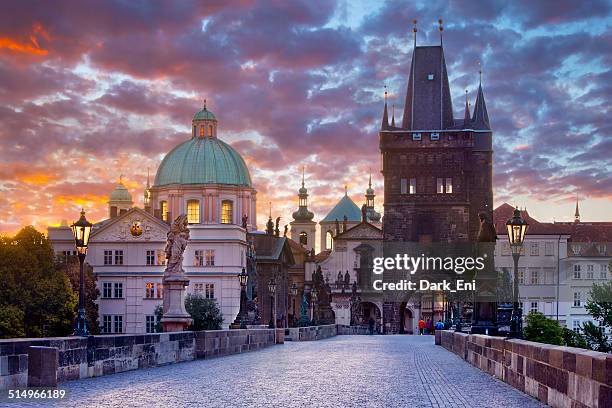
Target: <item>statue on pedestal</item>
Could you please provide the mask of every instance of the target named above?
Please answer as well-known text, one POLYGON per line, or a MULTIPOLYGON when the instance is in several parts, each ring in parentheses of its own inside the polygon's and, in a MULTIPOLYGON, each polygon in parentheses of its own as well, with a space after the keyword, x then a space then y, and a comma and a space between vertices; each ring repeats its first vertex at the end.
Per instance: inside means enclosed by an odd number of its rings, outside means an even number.
POLYGON ((189 240, 189 233, 187 216, 183 214, 176 218, 171 225, 170 230, 167 235, 167 241, 165 249, 167 264, 164 272, 163 281, 164 294, 163 299, 163 316, 161 320, 165 332, 178 331, 183 331, 192 323, 192 319, 185 309, 185 288, 189 283, 185 276, 182 266, 183 260, 183 254, 189 240))

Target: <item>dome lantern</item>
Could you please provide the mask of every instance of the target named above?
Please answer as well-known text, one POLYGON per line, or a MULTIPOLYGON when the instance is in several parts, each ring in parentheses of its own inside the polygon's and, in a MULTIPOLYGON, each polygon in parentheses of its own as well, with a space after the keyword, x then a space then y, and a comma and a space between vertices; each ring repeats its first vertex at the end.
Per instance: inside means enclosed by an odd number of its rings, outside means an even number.
POLYGON ((192 137, 196 138, 197 137, 203 138, 207 137, 212 138, 217 136, 217 120, 215 116, 212 112, 207 109, 206 99, 204 99, 202 109, 195 113, 192 120, 192 137))

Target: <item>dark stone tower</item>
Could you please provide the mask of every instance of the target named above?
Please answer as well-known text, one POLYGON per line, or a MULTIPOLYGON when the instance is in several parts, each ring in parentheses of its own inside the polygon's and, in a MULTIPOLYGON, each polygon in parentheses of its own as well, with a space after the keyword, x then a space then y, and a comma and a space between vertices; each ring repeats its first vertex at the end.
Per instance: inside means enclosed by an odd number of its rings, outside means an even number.
MULTIPOLYGON (((492 221, 493 203, 492 178, 492 133, 482 89, 479 85, 473 116, 469 115, 469 103, 461 119, 454 118, 443 47, 439 46, 414 46, 401 127, 390 126, 386 119, 386 104, 380 134, 380 148, 382 155, 382 172, 384 179, 384 206, 383 233, 385 242, 476 242, 479 229, 479 212, 484 212, 492 221)), ((398 316, 388 316, 392 327, 389 332, 395 332, 394 321, 398 316)))

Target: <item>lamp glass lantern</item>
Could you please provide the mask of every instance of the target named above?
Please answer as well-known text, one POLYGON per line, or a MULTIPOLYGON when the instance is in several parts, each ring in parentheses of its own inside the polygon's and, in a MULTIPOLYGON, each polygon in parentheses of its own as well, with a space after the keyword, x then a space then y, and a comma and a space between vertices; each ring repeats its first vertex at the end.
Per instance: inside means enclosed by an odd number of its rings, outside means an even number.
POLYGON ((239 281, 241 286, 244 287, 247 285, 248 279, 248 275, 245 270, 245 268, 242 268, 242 272, 239 274, 238 275, 239 281))
POLYGON ((293 297, 297 296, 298 290, 298 288, 296 282, 293 282, 291 288, 291 293, 293 297))
POLYGON ((84 209, 82 210, 79 220, 72 224, 71 227, 75 241, 75 245, 77 250, 79 254, 86 254, 90 236, 93 224, 86 220, 84 209))
POLYGON ((512 254, 519 254, 524 241, 527 229, 529 225, 521 216, 520 210, 516 207, 513 214, 513 217, 509 219, 506 223, 507 233, 510 245, 512 249, 512 254))
POLYGON ((274 278, 271 278, 268 284, 268 287, 270 294, 274 295, 276 287, 276 283, 274 278))

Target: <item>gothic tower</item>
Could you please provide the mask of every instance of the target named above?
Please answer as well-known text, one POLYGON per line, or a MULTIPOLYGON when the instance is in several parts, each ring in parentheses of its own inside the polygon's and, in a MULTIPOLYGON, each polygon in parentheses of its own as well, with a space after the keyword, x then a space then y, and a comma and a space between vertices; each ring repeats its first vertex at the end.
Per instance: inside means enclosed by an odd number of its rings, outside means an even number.
POLYGON ((302 174, 302 182, 301 187, 298 191, 298 201, 299 209, 292 214, 294 220, 290 222, 291 230, 291 239, 299 243, 309 251, 315 247, 316 229, 316 224, 313 220, 314 216, 313 212, 309 211, 307 207, 307 203, 308 193, 305 187, 304 176, 304 168, 302 174))

